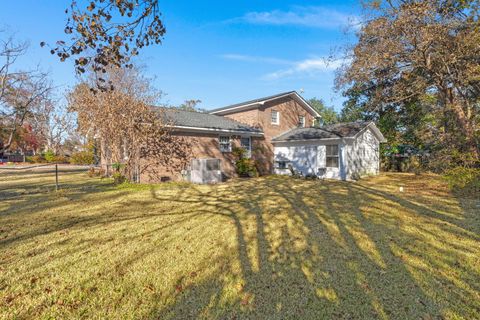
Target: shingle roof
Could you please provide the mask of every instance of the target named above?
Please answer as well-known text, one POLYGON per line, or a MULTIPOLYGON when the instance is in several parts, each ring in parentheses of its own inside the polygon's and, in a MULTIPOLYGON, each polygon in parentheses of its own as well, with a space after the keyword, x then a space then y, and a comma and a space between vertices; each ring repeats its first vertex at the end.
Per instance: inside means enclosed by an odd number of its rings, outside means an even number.
POLYGON ((262 133, 261 129, 252 127, 234 120, 225 117, 204 113, 187 111, 171 108, 158 108, 164 118, 166 123, 173 126, 177 126, 199 128, 233 131, 256 133, 262 133))
POLYGON ((336 138, 352 138, 357 134, 372 122, 349 122, 347 123, 339 123, 320 127, 300 128, 296 128, 285 133, 279 136, 271 140, 273 141, 287 141, 310 140, 316 140, 336 138))
POLYGON ((251 104, 267 100, 275 99, 275 98, 287 95, 294 93, 296 93, 296 91, 287 91, 289 92, 285 92, 269 96, 251 100, 246 101, 239 103, 234 104, 219 108, 213 109, 208 112, 213 113, 220 111, 232 108, 239 106, 251 104))

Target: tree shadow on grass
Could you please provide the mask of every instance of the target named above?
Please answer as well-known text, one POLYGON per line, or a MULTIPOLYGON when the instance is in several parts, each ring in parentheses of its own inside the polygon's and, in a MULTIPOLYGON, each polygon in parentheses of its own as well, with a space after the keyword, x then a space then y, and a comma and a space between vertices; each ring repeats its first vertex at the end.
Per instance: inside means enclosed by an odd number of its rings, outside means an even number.
MULTIPOLYGON (((80 208, 83 201, 109 202, 109 211, 84 216, 66 215, 59 217, 52 226, 39 225, 28 232, 0 243, 4 247, 45 234, 65 230, 110 230, 104 237, 101 232, 92 238, 80 238, 77 244, 57 253, 54 259, 58 260, 96 248, 113 241, 112 232, 119 245, 136 249, 123 252, 111 265, 105 264, 98 270, 92 267, 85 272, 123 279, 134 266, 154 257, 162 250, 168 252, 173 250, 185 261, 194 243, 215 248, 215 252, 190 263, 196 271, 192 273, 180 268, 169 291, 154 293, 149 297, 147 313, 138 314, 141 318, 164 319, 196 318, 343 319, 406 319, 454 317, 474 318, 480 308, 477 301, 479 276, 470 256, 479 253, 478 240, 468 223, 442 214, 435 204, 421 203, 365 183, 295 180, 284 176, 248 180, 236 180, 216 186, 202 186, 169 184, 145 187, 148 198, 137 197, 128 189, 113 192, 72 194, 79 203, 73 208, 80 208), (211 220, 219 235, 203 234, 211 220), (120 234, 131 220, 138 229, 120 234), (211 239, 218 239, 219 243, 209 244, 211 239), (140 228, 144 223, 150 226, 144 230, 140 228), (183 248, 170 248, 176 245, 183 248)), ((63 241, 74 241, 60 236, 53 245, 61 249, 63 241)), ((87 276, 80 285, 85 286, 94 280, 87 276)), ((32 269, 41 268, 41 259, 32 265, 32 269)), ((164 274, 155 274, 155 279, 163 281, 164 274)), ((53 204, 44 203, 42 209, 53 208, 53 204)), ((26 204, 17 211, 33 208, 26 204)), ((131 287, 138 291, 138 282, 131 287)), ((104 246, 114 250, 118 246, 104 246)), ((136 298, 127 294, 128 299, 136 298)))
MULTIPOLYGON (((222 191, 206 194, 201 192, 176 195, 175 201, 195 206, 200 210, 208 204, 232 220, 236 231, 236 251, 229 257, 226 268, 213 277, 191 285, 191 289, 176 295, 173 303, 153 307, 150 318, 188 318, 193 317, 220 318, 359 318, 401 319, 426 317, 439 318, 452 314, 469 318, 479 307, 467 301, 475 297, 477 273, 469 269, 466 277, 450 278, 445 274, 431 276, 429 267, 447 272, 458 267, 446 259, 461 259, 463 246, 455 246, 442 252, 424 238, 431 236, 428 229, 411 221, 409 227, 418 229, 419 235, 409 232, 404 222, 398 222, 403 209, 424 219, 440 219, 435 210, 420 206, 402 198, 361 185, 338 182, 309 182, 274 177, 261 180, 244 181, 241 186, 233 183, 222 191), (381 200, 387 206, 392 202, 398 203, 400 207, 386 214, 391 219, 383 219, 381 211, 372 204, 381 200), (439 282, 451 290, 448 295, 436 286, 439 282), (232 277, 242 284, 239 290, 229 282, 232 277), (460 303, 448 299, 454 295, 460 303), (442 261, 442 254, 449 257, 442 261)), ((459 226, 443 228, 445 221, 436 221, 446 236, 470 238, 471 233, 459 226)), ((168 200, 157 195, 156 200, 168 200)), ((224 252, 233 250, 229 246, 224 252)))

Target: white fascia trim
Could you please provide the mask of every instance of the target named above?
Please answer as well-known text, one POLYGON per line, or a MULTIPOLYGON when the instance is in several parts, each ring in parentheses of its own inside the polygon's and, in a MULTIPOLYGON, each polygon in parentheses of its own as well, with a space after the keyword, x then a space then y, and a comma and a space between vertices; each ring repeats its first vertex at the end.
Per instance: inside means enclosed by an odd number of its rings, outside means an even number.
POLYGON ((206 128, 197 127, 183 126, 167 126, 169 127, 175 130, 175 129, 179 129, 185 131, 199 132, 210 133, 214 132, 223 133, 228 133, 241 135, 258 136, 262 136, 265 134, 262 132, 249 132, 236 130, 228 129, 206 128))
POLYGON ((240 109, 246 109, 253 106, 260 105, 264 105, 265 103, 266 102, 286 97, 293 95, 300 100, 301 103, 308 109, 317 117, 321 116, 320 115, 307 101, 296 92, 292 92, 294 93, 290 93, 286 94, 273 98, 257 102, 247 104, 233 107, 231 108, 221 110, 210 112, 210 114, 215 114, 230 113, 230 111, 240 109))
POLYGON ((380 143, 386 143, 387 141, 387 140, 383 135, 374 122, 370 122, 370 123, 357 133, 354 137, 355 139, 362 133, 367 129, 370 128, 374 131, 374 133, 377 137, 380 143))
POLYGON ((259 101, 261 102, 249 103, 251 104, 242 105, 226 109, 210 112, 210 114, 221 114, 224 112, 230 113, 228 112, 232 110, 243 109, 247 109, 250 107, 252 107, 258 105, 262 105, 266 102, 264 101, 259 101))
POLYGON ((312 107, 310 105, 305 99, 296 92, 293 93, 303 102, 303 103, 309 110, 313 112, 316 117, 320 117, 321 115, 312 107))
POLYGON ((287 140, 271 141, 272 144, 279 143, 288 143, 307 142, 317 142, 326 141, 337 140, 341 141, 348 140, 352 140, 355 138, 348 137, 342 138, 338 137, 340 138, 330 138, 316 139, 312 139, 294 140, 287 140))

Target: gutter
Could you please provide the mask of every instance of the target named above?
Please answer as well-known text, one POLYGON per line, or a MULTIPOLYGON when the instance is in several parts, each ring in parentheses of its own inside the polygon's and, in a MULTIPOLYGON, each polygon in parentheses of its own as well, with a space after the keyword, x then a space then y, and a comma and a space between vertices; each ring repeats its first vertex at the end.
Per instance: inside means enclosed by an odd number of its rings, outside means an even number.
POLYGON ((170 126, 166 126, 173 129, 178 129, 178 131, 196 132, 213 133, 228 133, 232 134, 245 135, 256 136, 260 137, 264 136, 264 133, 260 131, 246 131, 230 129, 208 128, 197 127, 168 125, 170 126))

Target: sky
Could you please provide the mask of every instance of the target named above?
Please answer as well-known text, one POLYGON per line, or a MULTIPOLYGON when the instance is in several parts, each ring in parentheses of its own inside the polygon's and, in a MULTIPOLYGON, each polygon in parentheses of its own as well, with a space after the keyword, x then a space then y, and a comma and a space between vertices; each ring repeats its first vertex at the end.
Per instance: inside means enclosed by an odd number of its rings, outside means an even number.
MULTIPOLYGON (((359 20, 359 1, 249 1, 178 1, 160 1, 160 6, 167 31, 161 45, 149 47, 140 52, 139 63, 144 66, 147 76, 152 77, 153 85, 164 93, 162 103, 177 105, 188 99, 198 99, 202 101, 199 108, 210 109, 291 90, 296 90, 306 98, 318 97, 339 111, 343 101, 342 94, 334 90, 335 69, 343 62, 340 58, 341 48, 355 41, 354 32, 359 20)), ((28 53, 18 62, 20 67, 26 69, 39 65, 43 69, 49 71, 56 86, 65 91, 77 82, 72 62, 61 62, 46 49, 39 46, 41 41, 53 44, 58 40, 66 39, 63 31, 66 20, 65 10, 70 1, 48 0, 24 0, 20 1, 2 1, 0 13, 0 28, 14 35, 16 39, 30 42, 28 53)))

